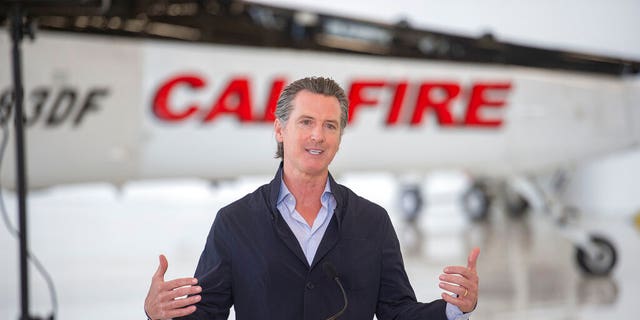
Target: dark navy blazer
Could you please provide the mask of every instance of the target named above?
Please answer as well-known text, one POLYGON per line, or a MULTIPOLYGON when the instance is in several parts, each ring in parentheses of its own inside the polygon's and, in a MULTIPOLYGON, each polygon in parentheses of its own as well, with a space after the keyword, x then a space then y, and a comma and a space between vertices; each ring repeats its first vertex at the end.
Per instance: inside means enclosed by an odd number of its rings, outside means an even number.
POLYGON ((272 181, 219 211, 214 221, 195 273, 203 290, 195 313, 182 319, 227 319, 230 306, 235 305, 236 320, 315 320, 326 319, 340 310, 344 304, 342 294, 335 281, 328 276, 323 268, 325 262, 332 263, 345 288, 348 299, 348 307, 340 319, 351 320, 372 320, 375 313, 379 320, 396 319, 446 320, 445 309, 446 303, 441 299, 428 303, 418 303, 405 271, 397 237, 387 213, 383 208, 357 195, 349 189, 339 184, 329 175, 330 186, 337 203, 336 209, 310 267, 296 238, 276 208, 282 173, 282 165, 272 181))

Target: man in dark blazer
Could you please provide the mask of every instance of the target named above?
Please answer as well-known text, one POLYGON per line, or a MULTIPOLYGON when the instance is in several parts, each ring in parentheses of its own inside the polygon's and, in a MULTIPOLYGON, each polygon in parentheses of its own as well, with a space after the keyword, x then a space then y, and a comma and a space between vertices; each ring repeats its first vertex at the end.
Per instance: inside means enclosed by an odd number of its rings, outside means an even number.
POLYGON ((475 267, 479 249, 474 249, 469 256, 468 266, 447 266, 440 278, 440 287, 454 294, 443 293, 442 298, 428 303, 418 303, 405 271, 397 237, 386 211, 381 207, 363 198, 336 182, 327 169, 339 147, 342 134, 347 122, 348 102, 343 90, 332 80, 324 78, 305 78, 294 82, 285 88, 278 101, 274 126, 278 148, 276 156, 282 159, 279 169, 271 182, 220 210, 215 219, 193 278, 184 278, 164 282, 163 276, 168 264, 164 256, 160 256, 160 265, 153 279, 145 304, 146 315, 152 320, 182 317, 186 319, 226 319, 233 304, 237 320, 288 319, 328 319, 371 320, 375 314, 379 320, 393 319, 454 320, 466 319, 476 306, 478 295, 478 278, 475 267))

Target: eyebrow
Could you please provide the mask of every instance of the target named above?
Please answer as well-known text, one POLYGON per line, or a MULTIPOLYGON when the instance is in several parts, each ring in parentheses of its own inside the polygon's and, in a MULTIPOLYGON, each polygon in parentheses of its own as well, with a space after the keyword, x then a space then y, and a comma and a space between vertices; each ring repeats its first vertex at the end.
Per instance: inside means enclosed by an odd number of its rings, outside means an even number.
MULTIPOLYGON (((312 116, 302 114, 304 115, 300 115, 296 120, 309 119, 315 120, 317 119, 312 116)), ((336 120, 329 119, 324 121, 326 123, 332 123, 338 125, 340 121, 336 120)))

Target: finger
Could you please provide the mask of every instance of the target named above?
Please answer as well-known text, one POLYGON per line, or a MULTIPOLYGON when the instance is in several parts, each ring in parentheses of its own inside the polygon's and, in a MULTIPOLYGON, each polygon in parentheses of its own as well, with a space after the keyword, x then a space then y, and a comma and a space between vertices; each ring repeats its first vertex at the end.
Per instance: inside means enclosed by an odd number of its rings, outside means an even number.
POLYGON ((466 278, 471 279, 472 279, 477 276, 477 273, 473 270, 466 267, 460 266, 448 266, 443 270, 445 274, 456 275, 460 275, 466 278))
POLYGON ((442 282, 439 282, 439 287, 444 290, 457 294, 460 297, 464 297, 466 291, 468 295, 468 292, 466 288, 461 286, 454 285, 442 282))
POLYGON ((455 275, 440 275, 439 280, 450 283, 456 285, 462 286, 466 288, 472 289, 475 288, 474 282, 475 284, 475 282, 463 277, 455 275))
POLYGON ((192 294, 196 294, 201 292, 200 287, 193 287, 190 286, 186 287, 182 287, 174 289, 169 289, 159 293, 157 296, 159 301, 166 303, 171 301, 175 299, 180 299, 192 294))
POLYGON ((163 280, 164 278, 165 272, 167 271, 168 267, 168 262, 165 256, 161 254, 159 257, 159 265, 154 275, 155 278, 159 278, 163 280))
POLYGON ((470 269, 475 270, 478 257, 480 253, 480 249, 477 247, 473 249, 470 254, 469 254, 467 267, 470 269))
POLYGON ((190 277, 188 278, 180 278, 172 280, 165 282, 162 286, 164 290, 172 290, 181 287, 194 285, 198 282, 196 278, 190 277))
POLYGON ((463 303, 462 299, 456 297, 443 292, 441 295, 442 299, 450 304, 454 305, 461 309, 462 309, 464 301, 463 303))
POLYGON ((172 310, 181 308, 195 304, 201 300, 201 296, 199 295, 196 295, 185 298, 177 299, 173 300, 167 304, 167 309, 172 310))
POLYGON ((172 310, 165 313, 166 317, 169 318, 175 318, 185 316, 194 313, 196 310, 196 306, 192 305, 184 308, 172 310))
POLYGON ((192 295, 200 293, 202 291, 201 287, 197 286, 192 286, 194 287, 183 287, 175 289, 169 292, 169 296, 168 294, 169 299, 173 299, 189 295, 192 295))
POLYGON ((474 310, 476 305, 474 301, 467 300, 457 297, 452 296, 446 293, 442 293, 441 295, 443 300, 450 304, 457 306, 462 312, 466 313, 470 312, 474 310))

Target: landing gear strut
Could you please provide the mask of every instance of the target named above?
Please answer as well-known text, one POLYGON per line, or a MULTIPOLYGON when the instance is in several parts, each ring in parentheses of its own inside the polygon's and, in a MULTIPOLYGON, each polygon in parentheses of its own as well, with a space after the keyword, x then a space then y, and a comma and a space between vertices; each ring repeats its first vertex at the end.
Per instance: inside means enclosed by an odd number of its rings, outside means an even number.
POLYGON ((559 196, 564 190, 567 184, 568 177, 563 171, 551 178, 551 192, 546 191, 539 182, 537 183, 532 179, 527 179, 526 181, 534 192, 541 196, 542 202, 537 209, 550 214, 560 229, 562 234, 574 244, 575 248, 575 258, 578 266, 585 274, 595 276, 606 276, 610 274, 617 262, 617 253, 614 244, 604 236, 593 234, 579 228, 573 222, 579 215, 579 209, 568 205, 563 202, 559 196))

